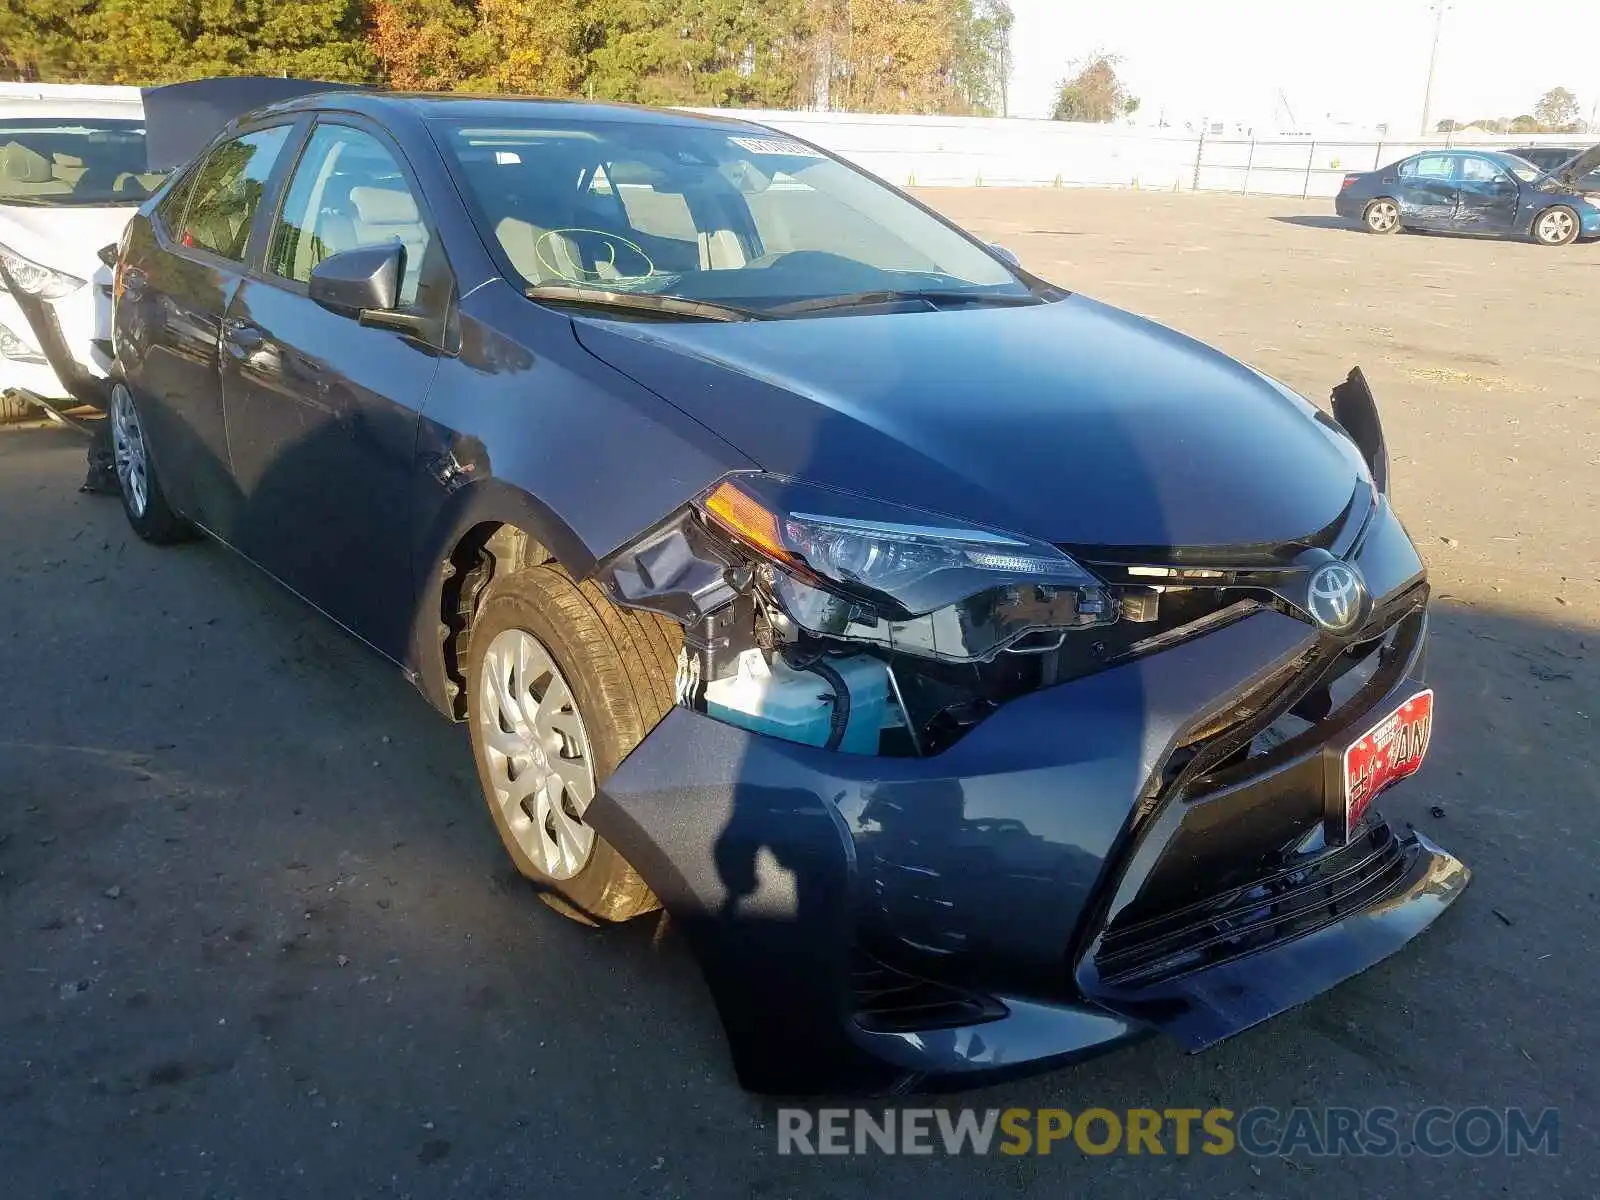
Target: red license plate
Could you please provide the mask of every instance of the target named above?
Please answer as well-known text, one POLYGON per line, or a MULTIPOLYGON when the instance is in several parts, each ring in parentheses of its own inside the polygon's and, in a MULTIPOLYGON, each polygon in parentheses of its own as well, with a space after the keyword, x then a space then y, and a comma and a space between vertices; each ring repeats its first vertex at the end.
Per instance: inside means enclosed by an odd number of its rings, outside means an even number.
POLYGON ((1429 688, 1407 700, 1347 748, 1344 754, 1345 830, 1347 838, 1359 823, 1375 797, 1390 785, 1415 773, 1421 765, 1430 740, 1433 714, 1433 691, 1429 688))

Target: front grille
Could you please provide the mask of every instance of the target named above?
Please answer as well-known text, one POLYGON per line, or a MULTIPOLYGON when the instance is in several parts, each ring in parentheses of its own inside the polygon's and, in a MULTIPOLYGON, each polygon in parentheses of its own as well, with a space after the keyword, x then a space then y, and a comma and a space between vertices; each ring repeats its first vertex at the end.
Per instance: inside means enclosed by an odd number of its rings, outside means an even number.
POLYGON ((1428 585, 1421 583, 1377 607, 1354 641, 1343 643, 1325 641, 1216 715, 1182 733, 1173 752, 1149 782, 1136 816, 1142 821, 1163 797, 1202 795, 1279 762, 1344 728, 1401 678, 1415 658, 1423 628, 1428 585), (1373 668, 1354 695, 1334 695, 1339 680, 1365 663, 1373 668), (1280 726, 1286 727, 1274 738, 1260 736, 1280 726))
POLYGON ((1269 770, 1332 738, 1351 733, 1354 723, 1370 715, 1372 707, 1401 681, 1417 659, 1425 624, 1426 584, 1420 584, 1376 610, 1353 644, 1315 657, 1292 688, 1281 694, 1277 703, 1256 711, 1253 720, 1236 727, 1233 749, 1189 776, 1186 794, 1196 796, 1228 786, 1252 774, 1269 770))
POLYGON ((970 1025, 997 1019, 1007 1014, 1004 1006, 992 998, 913 975, 887 965, 857 949, 851 968, 850 985, 852 1014, 859 1027, 871 1032, 902 1032, 970 1025))
POLYGON ((1379 823, 1343 847, 1285 867, 1250 883, 1106 933, 1095 959, 1104 985, 1117 988, 1143 987, 1172 980, 1298 938, 1381 901, 1402 883, 1411 856, 1387 823, 1379 823))

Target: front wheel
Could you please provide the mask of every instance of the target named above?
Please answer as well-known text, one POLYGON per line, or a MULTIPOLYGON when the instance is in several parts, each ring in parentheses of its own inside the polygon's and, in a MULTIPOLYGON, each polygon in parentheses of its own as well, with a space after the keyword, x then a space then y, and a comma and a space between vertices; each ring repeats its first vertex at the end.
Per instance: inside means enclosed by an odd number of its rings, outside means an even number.
POLYGON ((681 629, 658 617, 616 608, 592 582, 579 584, 554 563, 527 567, 492 581, 472 626, 467 667, 469 722, 474 755, 485 797, 501 839, 518 870, 537 884, 559 912, 591 923, 623 921, 658 907, 656 899, 634 868, 587 823, 584 816, 597 788, 672 706, 674 672, 681 629))
POLYGON ((1381 197, 1368 204, 1363 214, 1363 224, 1369 232, 1382 235, 1395 233, 1401 229, 1401 216, 1398 204, 1391 198, 1381 197))
POLYGON ((149 452, 145 432, 132 393, 126 383, 119 380, 112 385, 108 419, 111 424, 111 442, 120 495, 127 519, 140 538, 154 544, 168 544, 184 540, 192 535, 192 527, 169 506, 149 452))
POLYGON ((1576 239, 1580 231, 1580 222, 1575 211, 1565 206, 1554 206, 1541 213, 1534 222, 1533 231, 1535 240, 1542 245, 1555 247, 1567 245, 1576 239))

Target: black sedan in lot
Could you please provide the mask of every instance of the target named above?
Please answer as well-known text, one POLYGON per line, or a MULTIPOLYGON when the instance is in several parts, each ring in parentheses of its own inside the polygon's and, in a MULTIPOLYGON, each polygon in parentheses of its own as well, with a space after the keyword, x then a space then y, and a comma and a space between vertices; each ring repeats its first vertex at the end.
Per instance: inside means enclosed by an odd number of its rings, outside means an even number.
POLYGON ((1551 176, 1527 161, 1509 153, 1469 150, 1439 150, 1420 153, 1375 171, 1344 175, 1334 206, 1338 215, 1361 222, 1371 233, 1386 234, 1412 229, 1506 238, 1531 238, 1542 245, 1559 246, 1600 234, 1600 199, 1586 193, 1571 179, 1551 176))
POLYGON ((114 435, 125 509, 141 537, 171 543, 198 529, 236 549, 402 668, 443 715, 466 724, 490 814, 514 863, 561 912, 599 924, 666 907, 703 967, 745 1085, 767 1091, 904 1088, 1070 1061, 1159 1030, 1198 1050, 1310 998, 1402 947, 1461 894, 1469 872, 1425 837, 1378 815, 1373 798, 1422 764, 1434 697, 1420 682, 1428 617, 1426 571, 1389 503, 1387 456, 1374 402, 1358 370, 1334 389, 1333 418, 1269 378, 1185 337, 1036 278, 908 197, 799 140, 746 122, 616 106, 347 92, 285 102, 241 117, 144 207, 126 234, 116 275, 114 435))
POLYGON ((1600 144, 1586 147, 1570 145, 1560 146, 1545 145, 1514 148, 1506 152, 1529 162, 1561 182, 1591 197, 1600 196, 1600 144))

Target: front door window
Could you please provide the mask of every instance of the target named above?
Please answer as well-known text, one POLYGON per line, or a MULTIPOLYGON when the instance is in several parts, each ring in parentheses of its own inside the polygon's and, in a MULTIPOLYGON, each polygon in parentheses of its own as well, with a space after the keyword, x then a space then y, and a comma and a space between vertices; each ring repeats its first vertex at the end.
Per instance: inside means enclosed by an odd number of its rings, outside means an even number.
POLYGON ((400 290, 401 308, 415 303, 431 236, 409 183, 391 152, 372 135, 352 127, 324 124, 314 130, 291 181, 269 249, 267 270, 281 277, 305 284, 313 268, 330 255, 355 248, 396 243, 406 250, 400 290))

